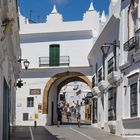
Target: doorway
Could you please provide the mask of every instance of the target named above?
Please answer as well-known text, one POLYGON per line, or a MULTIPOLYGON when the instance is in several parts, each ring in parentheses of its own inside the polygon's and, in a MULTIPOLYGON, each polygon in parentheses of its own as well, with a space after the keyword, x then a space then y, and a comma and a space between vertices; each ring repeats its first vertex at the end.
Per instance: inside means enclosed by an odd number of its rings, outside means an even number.
POLYGON ((51 118, 51 124, 54 125, 54 120, 53 122, 54 114, 54 102, 52 102, 51 111, 52 109, 51 118))
POLYGON ((3 140, 9 140, 9 136, 10 130, 9 132, 10 128, 10 125, 9 120, 10 122, 9 117, 9 88, 7 83, 5 79, 4 78, 3 92, 3 140))

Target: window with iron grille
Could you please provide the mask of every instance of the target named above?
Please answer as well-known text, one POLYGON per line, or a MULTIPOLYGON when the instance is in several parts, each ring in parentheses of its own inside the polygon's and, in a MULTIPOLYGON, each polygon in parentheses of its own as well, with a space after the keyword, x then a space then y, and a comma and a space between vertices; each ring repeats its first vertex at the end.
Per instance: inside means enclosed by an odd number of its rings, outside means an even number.
POLYGON ((23 113, 23 121, 27 121, 28 119, 28 113, 23 113))
POLYGON ((93 112, 92 123, 97 123, 97 98, 94 98, 93 101, 93 112))
POLYGON ((130 112, 131 116, 132 117, 138 116, 137 115, 138 113, 137 108, 138 110, 137 103, 137 83, 130 85, 130 110, 131 114, 130 112))
POLYGON ((108 74, 112 72, 114 69, 114 57, 112 57, 112 58, 108 60, 108 74))
POLYGON ((103 68, 99 69, 98 74, 98 81, 99 83, 102 79, 102 69, 103 68))
POLYGON ((50 45, 49 52, 49 66, 59 66, 60 60, 60 45, 58 44, 52 44, 54 45, 50 45))
POLYGON ((108 120, 111 121, 112 120, 116 120, 116 89, 117 91, 116 87, 113 87, 109 89, 108 92, 108 120))
POLYGON ((96 77, 94 75, 92 78, 92 88, 95 87, 96 81, 96 77))
POLYGON ((34 97, 27 97, 27 107, 34 107, 34 97))

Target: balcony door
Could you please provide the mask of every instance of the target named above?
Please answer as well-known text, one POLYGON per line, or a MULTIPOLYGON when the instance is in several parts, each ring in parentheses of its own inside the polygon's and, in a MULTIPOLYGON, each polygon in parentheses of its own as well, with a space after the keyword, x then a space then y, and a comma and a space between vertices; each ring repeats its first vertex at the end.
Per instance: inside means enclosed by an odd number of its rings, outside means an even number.
POLYGON ((50 44, 49 53, 49 66, 59 66, 60 60, 60 45, 58 44, 52 44, 51 46, 50 44))
POLYGON ((92 119, 92 123, 97 123, 97 98, 93 98, 93 110, 92 119))

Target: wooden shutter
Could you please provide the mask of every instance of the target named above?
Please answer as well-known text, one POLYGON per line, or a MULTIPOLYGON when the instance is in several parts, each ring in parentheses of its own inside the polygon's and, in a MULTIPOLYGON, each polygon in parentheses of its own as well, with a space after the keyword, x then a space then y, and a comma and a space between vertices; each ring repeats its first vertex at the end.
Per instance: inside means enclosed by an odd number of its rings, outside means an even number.
POLYGON ((59 66, 60 56, 60 45, 56 44, 52 44, 54 45, 50 45, 49 56, 49 65, 52 66, 59 66))

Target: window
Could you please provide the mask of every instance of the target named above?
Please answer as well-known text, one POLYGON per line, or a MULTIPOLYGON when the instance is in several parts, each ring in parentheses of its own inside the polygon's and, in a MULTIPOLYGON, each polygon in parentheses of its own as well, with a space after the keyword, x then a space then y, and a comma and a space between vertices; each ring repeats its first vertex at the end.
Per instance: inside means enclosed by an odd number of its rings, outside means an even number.
POLYGON ((27 97, 27 107, 34 107, 34 98, 32 97, 27 97))
POLYGON ((28 113, 23 113, 23 121, 27 121, 28 119, 28 113))
POLYGON ((60 45, 58 44, 52 44, 54 45, 50 45, 49 52, 49 66, 59 66, 60 58, 60 45))
POLYGON ((99 69, 98 74, 98 81, 99 83, 102 79, 102 69, 103 68, 99 69))
POLYGON ((93 101, 93 112, 92 123, 97 123, 97 98, 94 98, 93 101))
POLYGON ((137 111, 137 83, 133 83, 135 84, 130 85, 130 107, 131 117, 137 116, 138 112, 137 111))
POLYGON ((113 57, 109 60, 108 61, 108 74, 112 72, 114 69, 114 57, 113 57))
POLYGON ((109 89, 108 92, 108 120, 111 121, 112 120, 116 120, 116 89, 117 91, 116 87, 113 87, 109 89))
POLYGON ((92 88, 95 87, 96 80, 94 75, 92 78, 92 88))

